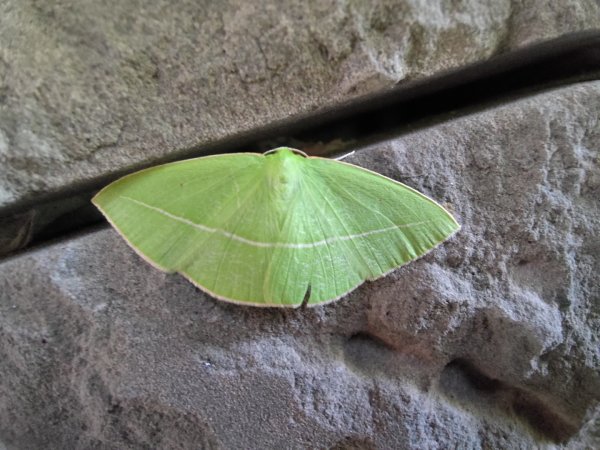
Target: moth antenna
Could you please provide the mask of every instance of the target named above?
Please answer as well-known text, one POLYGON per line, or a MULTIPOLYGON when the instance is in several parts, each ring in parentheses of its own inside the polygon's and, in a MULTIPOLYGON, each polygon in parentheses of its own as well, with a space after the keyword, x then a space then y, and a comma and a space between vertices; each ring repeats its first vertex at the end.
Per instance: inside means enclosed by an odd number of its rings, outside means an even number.
POLYGON ((337 160, 342 160, 354 154, 355 152, 354 150, 350 152, 340 156, 334 159, 337 160))

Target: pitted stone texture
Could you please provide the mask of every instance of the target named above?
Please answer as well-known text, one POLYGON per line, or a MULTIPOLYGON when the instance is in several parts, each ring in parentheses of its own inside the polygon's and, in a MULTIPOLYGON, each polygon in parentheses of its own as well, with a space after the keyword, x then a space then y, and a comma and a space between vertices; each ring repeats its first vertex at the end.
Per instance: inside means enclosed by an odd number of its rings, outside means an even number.
POLYGON ((4 261, 0 266, 0 439, 13 448, 359 448, 363 449, 484 448, 598 448, 600 388, 599 332, 600 278, 597 237, 600 233, 600 81, 560 89, 410 134, 354 154, 351 161, 410 184, 453 209, 464 227, 455 237, 425 257, 377 281, 366 284, 339 302, 306 310, 285 311, 242 307, 210 299, 179 276, 160 273, 141 260, 112 230, 105 229, 4 261))
POLYGON ((97 1, 59 2, 35 0, 7 0, 0 7, 0 207, 147 162, 305 112, 329 106, 356 96, 488 57, 539 40, 581 30, 600 27, 600 8, 594 0, 574 0, 563 2, 496 0, 459 2, 410 0, 348 1, 270 1, 257 3, 234 0, 218 2, 182 0, 175 6, 167 0, 149 2, 97 1))

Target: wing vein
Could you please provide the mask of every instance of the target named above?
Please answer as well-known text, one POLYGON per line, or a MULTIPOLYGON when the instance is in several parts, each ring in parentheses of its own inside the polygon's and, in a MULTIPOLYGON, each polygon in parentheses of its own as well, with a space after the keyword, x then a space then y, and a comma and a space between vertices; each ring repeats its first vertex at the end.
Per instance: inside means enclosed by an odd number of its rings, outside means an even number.
POLYGON ((295 243, 273 242, 258 241, 246 238, 222 229, 211 227, 191 221, 183 217, 175 215, 164 210, 141 201, 125 196, 120 196, 122 198, 155 211, 163 215, 192 227, 211 234, 219 234, 225 237, 230 238, 251 246, 260 247, 300 248, 310 248, 327 245, 339 241, 354 240, 354 239, 387 232, 396 229, 406 228, 423 225, 434 221, 429 220, 392 226, 384 228, 372 230, 364 232, 342 236, 336 236, 328 237, 319 241, 306 243, 295 243))
MULTIPOLYGON (((338 292, 338 288, 335 267, 332 253, 331 249, 328 245, 327 250, 329 254, 329 259, 331 266, 331 279, 333 280, 334 288, 334 292, 338 292)), ((322 231, 323 235, 325 235, 325 230, 322 223, 320 219, 320 215, 321 211, 319 207, 319 214, 315 214, 315 219, 318 223, 322 231)), ((317 208, 318 203, 314 201, 314 197, 312 195, 311 188, 306 189, 307 195, 311 196, 313 206, 317 208)), ((326 274, 325 270, 323 274, 326 274)))
MULTIPOLYGON (((333 215, 344 230, 348 237, 352 236, 345 223, 340 216, 338 212, 331 202, 327 196, 323 194, 321 190, 317 190, 321 195, 321 197, 328 206, 333 215)), ((351 243, 355 250, 355 254, 361 259, 364 266, 370 272, 372 271, 369 264, 365 257, 359 249, 355 239, 348 239, 351 243)), ((362 232, 358 234, 363 234, 362 232)))

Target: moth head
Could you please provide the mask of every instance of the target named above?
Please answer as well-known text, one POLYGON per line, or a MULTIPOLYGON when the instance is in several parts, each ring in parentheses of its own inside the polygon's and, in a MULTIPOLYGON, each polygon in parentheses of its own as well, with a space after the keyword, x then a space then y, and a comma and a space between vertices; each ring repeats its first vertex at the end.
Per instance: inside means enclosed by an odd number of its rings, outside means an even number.
POLYGON ((306 154, 298 150, 286 147, 281 147, 265 153, 268 162, 266 166, 267 175, 266 179, 271 191, 282 200, 286 200, 297 190, 300 180, 300 172, 302 168, 302 164, 307 156, 306 154))

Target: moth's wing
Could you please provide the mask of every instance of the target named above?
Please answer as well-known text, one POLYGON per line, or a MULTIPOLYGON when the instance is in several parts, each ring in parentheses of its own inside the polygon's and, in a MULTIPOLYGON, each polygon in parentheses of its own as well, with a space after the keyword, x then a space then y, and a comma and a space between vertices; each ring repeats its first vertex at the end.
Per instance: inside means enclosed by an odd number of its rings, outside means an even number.
POLYGON ((316 244, 298 252, 296 258, 304 262, 310 269, 309 281, 311 292, 308 304, 318 304, 338 298, 356 287, 366 280, 378 278, 386 273, 423 255, 457 231, 461 227, 448 212, 433 200, 405 185, 370 171, 346 163, 320 158, 307 158, 305 168, 303 196, 304 211, 301 215, 302 229, 311 234, 310 241, 316 244))
POLYGON ((310 286, 310 305, 326 302, 342 296, 367 279, 374 278, 421 255, 458 229, 458 225, 446 211, 430 199, 407 187, 381 176, 350 165, 320 158, 301 159, 302 173, 298 193, 284 203, 278 201, 265 177, 265 157, 256 153, 205 157, 156 167, 123 178, 105 188, 94 198, 94 202, 135 250, 161 270, 180 272, 202 289, 220 299, 259 306, 299 306, 310 286))
POLYGON ((235 303, 257 306, 288 307, 295 307, 300 305, 306 289, 297 284, 293 285, 275 278, 279 273, 273 270, 274 262, 274 254, 279 248, 281 234, 282 222, 290 222, 292 204, 278 202, 269 183, 269 178, 265 173, 265 166, 257 168, 254 175, 248 179, 244 189, 245 195, 238 201, 230 201, 217 208, 218 213, 213 222, 215 229, 225 232, 212 233, 210 237, 199 244, 195 254, 199 253, 205 257, 191 259, 178 270, 201 288, 217 298, 235 303), (275 289, 271 286, 281 285, 282 281, 286 287, 283 291, 275 289))
POLYGON ((262 306, 264 302, 264 277, 271 260, 272 247, 259 245, 263 242, 270 242, 278 231, 277 211, 272 211, 267 198, 268 190, 265 185, 263 172, 265 157, 258 154, 231 154, 205 157, 158 166, 129 175, 109 185, 94 198, 93 202, 134 249, 156 267, 169 272, 180 272, 196 285, 216 297, 225 300, 262 306))

